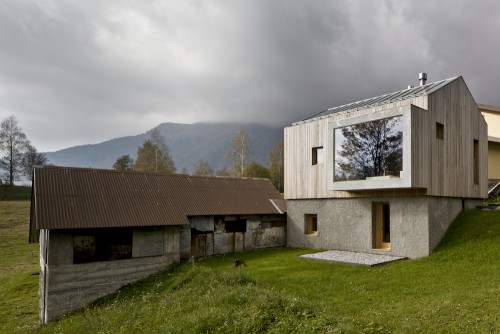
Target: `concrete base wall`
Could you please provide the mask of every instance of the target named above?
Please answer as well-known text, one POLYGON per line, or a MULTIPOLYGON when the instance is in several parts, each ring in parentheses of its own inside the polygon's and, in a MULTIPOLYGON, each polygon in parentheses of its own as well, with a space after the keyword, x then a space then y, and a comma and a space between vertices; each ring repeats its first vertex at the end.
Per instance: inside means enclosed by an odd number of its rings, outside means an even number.
POLYGON ((147 241, 155 240, 154 250, 158 250, 159 245, 163 246, 162 254, 158 256, 133 257, 129 259, 73 264, 73 235, 71 231, 45 230, 40 230, 40 269, 39 302, 40 319, 43 324, 81 308, 97 299, 113 292, 125 285, 139 280, 167 268, 171 263, 180 261, 179 246, 179 227, 163 227, 147 233, 134 233, 134 239, 144 237, 146 242, 137 242, 134 246, 135 256, 148 253, 147 241))
POLYGON ((287 243, 288 247, 333 249, 360 252, 377 253, 414 258, 426 256, 436 247, 455 218, 461 212, 463 203, 461 198, 450 198, 422 196, 412 197, 394 197, 331 199, 287 200, 287 243), (386 251, 374 250, 373 205, 377 202, 389 203, 390 207, 391 249, 386 251), (317 233, 312 235, 306 234, 305 214, 317 214, 317 233))

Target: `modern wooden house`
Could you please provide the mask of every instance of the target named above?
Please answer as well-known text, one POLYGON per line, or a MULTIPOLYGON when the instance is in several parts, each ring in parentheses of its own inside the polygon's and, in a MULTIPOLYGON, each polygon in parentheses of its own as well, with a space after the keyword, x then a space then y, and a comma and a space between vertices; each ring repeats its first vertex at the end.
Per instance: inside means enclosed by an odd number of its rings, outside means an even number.
POLYGON ((460 210, 480 205, 487 194, 487 156, 488 150, 487 125, 462 77, 456 77, 425 85, 426 75, 421 73, 421 82, 419 86, 329 109, 285 128, 285 197, 287 201, 287 245, 293 247, 310 247, 385 254, 416 258, 428 255, 437 245, 460 210))
POLYGON ((488 125, 488 173, 489 191, 496 193, 500 193, 500 107, 482 104, 478 104, 479 110, 483 115, 488 125))
POLYGON ((34 176, 30 225, 30 242, 40 242, 40 269, 39 304, 40 320, 44 323, 80 308, 96 299, 112 292, 124 285, 148 276, 167 267, 182 257, 217 254, 266 247, 282 246, 286 244, 285 203, 270 181, 263 179, 206 177, 196 177, 184 175, 164 175, 89 169, 54 167, 35 168, 34 176))

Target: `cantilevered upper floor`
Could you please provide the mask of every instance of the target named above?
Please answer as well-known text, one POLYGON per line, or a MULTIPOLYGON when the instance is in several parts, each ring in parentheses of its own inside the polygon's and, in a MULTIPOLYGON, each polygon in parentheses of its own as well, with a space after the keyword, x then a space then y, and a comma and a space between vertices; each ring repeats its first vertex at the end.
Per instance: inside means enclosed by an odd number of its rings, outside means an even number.
POLYGON ((357 197, 384 195, 425 195, 470 198, 485 198, 487 191, 487 125, 462 77, 456 77, 328 109, 285 128, 285 198, 290 199, 357 197))

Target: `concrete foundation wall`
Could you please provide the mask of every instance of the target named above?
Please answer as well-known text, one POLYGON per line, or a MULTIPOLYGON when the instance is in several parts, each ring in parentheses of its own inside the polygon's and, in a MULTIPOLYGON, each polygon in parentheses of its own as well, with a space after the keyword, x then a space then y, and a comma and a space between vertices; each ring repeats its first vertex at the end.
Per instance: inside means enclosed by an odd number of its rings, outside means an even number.
POLYGON ((135 256, 142 254, 148 254, 147 242, 139 242, 135 239, 144 235, 147 240, 154 240, 155 253, 160 249, 162 255, 154 256, 134 257, 129 259, 73 264, 73 235, 71 231, 45 230, 40 230, 40 248, 41 258, 39 300, 40 321, 45 323, 76 310, 97 299, 113 292, 125 285, 149 276, 168 267, 171 263, 179 261, 179 227, 166 227, 147 232, 142 230, 138 233, 134 233, 134 239, 137 243, 133 245, 135 256), (161 245, 161 249, 156 246, 161 245))
POLYGON ((424 196, 415 196, 411 197, 390 197, 335 199, 287 200, 287 243, 288 247, 333 249, 359 252, 378 253, 415 258, 426 256, 436 247, 455 218, 462 209, 462 199, 424 196), (373 203, 389 203, 390 211, 391 249, 386 251, 374 250, 374 223, 373 203), (305 214, 317 214, 317 234, 306 235, 305 214))
POLYGON ((448 229, 454 220, 462 210, 462 200, 458 198, 454 198, 436 197, 429 201, 429 247, 431 251, 437 246, 448 229))

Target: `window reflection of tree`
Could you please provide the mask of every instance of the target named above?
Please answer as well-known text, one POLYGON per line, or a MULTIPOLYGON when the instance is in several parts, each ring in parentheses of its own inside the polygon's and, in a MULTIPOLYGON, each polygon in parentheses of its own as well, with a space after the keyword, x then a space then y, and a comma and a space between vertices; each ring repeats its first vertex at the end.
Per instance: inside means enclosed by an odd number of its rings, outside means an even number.
POLYGON ((399 177, 399 174, 402 169, 402 121, 401 117, 393 117, 349 126, 342 128, 335 129, 336 152, 335 159, 335 181, 356 180, 363 180, 368 177, 389 175, 399 177))

